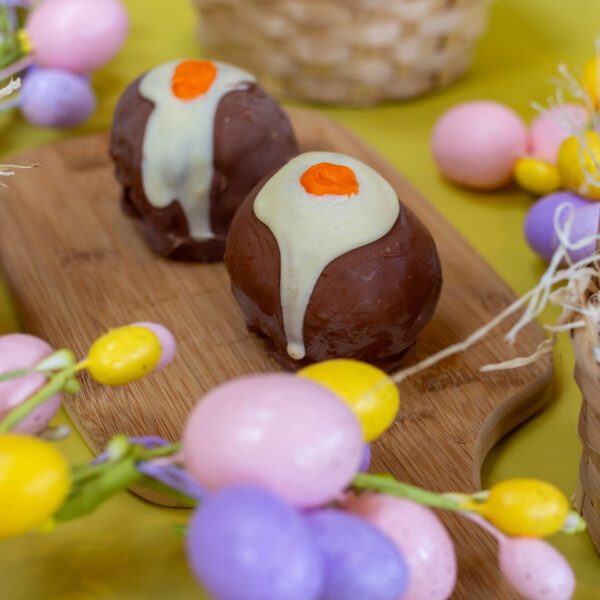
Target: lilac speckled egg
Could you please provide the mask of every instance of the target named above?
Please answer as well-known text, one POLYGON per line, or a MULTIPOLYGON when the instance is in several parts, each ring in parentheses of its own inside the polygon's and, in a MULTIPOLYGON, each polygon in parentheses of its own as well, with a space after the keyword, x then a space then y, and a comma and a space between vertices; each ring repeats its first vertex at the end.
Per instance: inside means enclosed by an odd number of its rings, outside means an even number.
POLYGON ((306 518, 324 558, 325 566, 325 585, 320 600, 397 600, 402 597, 407 584, 408 574, 405 560, 394 543, 377 528, 358 517, 340 510, 328 508, 310 513, 306 518))
POLYGON ((476 101, 460 104, 450 109, 436 122, 432 137, 432 148, 435 159, 443 175, 450 180, 465 187, 482 190, 491 190, 500 188, 509 183, 512 177, 514 162, 525 153, 527 142, 527 130, 519 116, 511 109, 499 103, 490 101, 476 101))
POLYGON ((366 473, 368 472, 370 467, 372 455, 371 446, 367 443, 364 447, 360 465, 359 466, 359 471, 366 473))
MULTIPOLYGON (((558 192, 543 197, 532 206, 527 215, 524 228, 525 236, 531 248, 548 262, 551 258, 559 244, 554 228, 554 216, 557 209, 561 204, 567 203, 573 207, 574 213, 574 218, 570 241, 574 242, 596 234, 600 220, 600 203, 587 201, 570 192, 558 192)), ((576 261, 591 255, 595 249, 596 242, 592 242, 581 249, 571 252, 571 258, 576 261)), ((567 211, 562 213, 561 224, 567 218, 567 211)))
POLYGON ((37 126, 63 128, 75 126, 89 118, 96 108, 96 100, 95 95, 86 77, 55 69, 36 68, 32 70, 25 76, 21 90, 20 103, 20 110, 28 121, 37 126))
POLYGON ((572 134, 562 123, 565 116, 577 130, 584 128, 588 120, 587 110, 583 106, 576 104, 565 104, 564 106, 551 108, 548 113, 540 114, 531 124, 528 137, 528 151, 534 156, 555 165, 560 146, 564 140, 572 134))
POLYGON ((563 556, 550 544, 543 540, 535 538, 506 538, 500 545, 499 561, 502 572, 525 600, 568 600, 572 597, 575 587, 575 579, 574 574, 570 566, 563 556))
MULTIPOLYGON (((44 340, 25 334, 8 334, 0 337, 0 372, 4 373, 19 369, 32 367, 51 354, 53 350, 44 340)), ((0 382, 0 419, 4 418, 8 413, 32 395, 45 384, 46 378, 40 373, 34 373, 21 378, 0 382)), ((59 409, 63 394, 57 394, 49 399, 25 418, 14 430, 21 433, 36 434, 44 430, 59 409)))
POLYGON ((25 29, 32 43, 34 61, 40 66, 63 69, 77 73, 88 73, 101 67, 113 57, 121 47, 127 35, 129 25, 127 13, 122 3, 118 0, 45 0, 30 13, 25 29))
POLYGON ((204 396, 190 415, 184 432, 182 449, 186 470, 200 483, 212 491, 238 484, 262 485, 298 507, 314 507, 334 499, 348 486, 359 467, 363 455, 364 443, 360 425, 346 404, 326 388, 312 381, 291 374, 273 373, 235 379, 214 389, 204 396))
POLYGON ((171 331, 161 324, 150 322, 138 322, 133 324, 135 325, 145 327, 153 332, 159 338, 161 349, 161 356, 158 364, 155 368, 156 371, 164 368, 172 362, 176 353, 176 341, 171 331))
POLYGON ((401 600, 447 600, 451 595, 456 583, 457 573, 457 566, 453 543, 440 520, 430 509, 408 500, 379 494, 363 494, 348 501, 347 507, 349 511, 361 517, 378 528, 394 542, 407 562, 409 573, 409 584, 401 600))
POLYGON ((322 557, 311 531, 299 513, 277 496, 257 486, 234 486, 209 497, 192 517, 186 541, 188 560, 196 577, 215 600, 321 600, 324 570, 322 557))

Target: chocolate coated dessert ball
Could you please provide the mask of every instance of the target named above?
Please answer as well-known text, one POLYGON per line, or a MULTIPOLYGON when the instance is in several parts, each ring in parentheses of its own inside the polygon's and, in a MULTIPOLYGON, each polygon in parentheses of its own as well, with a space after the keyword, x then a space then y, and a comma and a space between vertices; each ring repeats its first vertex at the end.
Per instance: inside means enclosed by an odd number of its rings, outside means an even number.
POLYGON ((278 103, 263 90, 249 73, 226 64, 202 60, 168 62, 148 72, 128 87, 116 108, 111 135, 110 153, 115 165, 117 178, 123 187, 122 203, 125 211, 137 220, 147 241, 156 252, 173 259, 193 261, 222 260, 229 227, 234 214, 248 192, 266 175, 280 167, 298 152, 296 139, 286 115, 278 103))
POLYGON ((369 362, 388 370, 396 366, 430 319, 438 301, 442 283, 441 268, 435 244, 428 230, 398 199, 396 192, 378 173, 356 159, 334 153, 312 152, 295 157, 270 178, 258 184, 239 209, 232 223, 225 258, 233 292, 246 317, 248 328, 266 338, 268 350, 287 368, 294 369, 308 363, 339 357, 352 358, 369 362))

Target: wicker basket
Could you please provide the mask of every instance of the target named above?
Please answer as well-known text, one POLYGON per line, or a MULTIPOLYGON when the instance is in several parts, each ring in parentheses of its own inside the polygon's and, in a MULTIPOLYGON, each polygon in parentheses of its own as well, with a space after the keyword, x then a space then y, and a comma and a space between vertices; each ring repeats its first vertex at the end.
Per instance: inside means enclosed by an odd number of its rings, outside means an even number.
POLYGON ((414 97, 450 83, 468 68, 476 41, 485 30, 491 0, 195 0, 200 10, 200 38, 202 46, 210 56, 244 67, 257 75, 263 85, 275 93, 312 101, 357 105, 370 105, 386 100, 414 97))
POLYGON ((587 327, 575 330, 573 339, 576 361, 575 378, 582 393, 583 399, 579 422, 579 431, 582 441, 583 448, 580 468, 578 488, 574 498, 574 503, 576 507, 582 514, 588 525, 589 532, 599 553, 600 551, 600 366, 594 358, 594 349, 599 346, 597 327, 590 321, 587 327))

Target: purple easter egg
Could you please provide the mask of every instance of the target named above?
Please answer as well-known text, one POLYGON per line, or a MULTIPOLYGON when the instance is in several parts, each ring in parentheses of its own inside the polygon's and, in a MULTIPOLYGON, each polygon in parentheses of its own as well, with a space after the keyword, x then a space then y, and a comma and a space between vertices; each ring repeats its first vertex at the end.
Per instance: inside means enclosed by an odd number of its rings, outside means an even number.
POLYGON ((309 514, 306 518, 315 536, 318 545, 324 557, 325 571, 325 585, 320 600, 397 600, 402 597, 407 585, 408 571, 405 561, 395 544, 376 528, 358 517, 336 509, 325 509, 309 514))
POLYGON ((365 444, 363 451, 363 455, 362 456, 360 465, 358 470, 365 473, 368 472, 370 466, 372 453, 370 444, 365 444))
POLYGON ((256 486, 238 486, 225 489, 209 497, 192 517, 187 537, 187 552, 188 560, 197 579, 216 600, 316 600, 321 598, 324 577, 323 560, 309 526, 296 510, 275 494, 256 486))
POLYGON ((21 111, 27 120, 33 124, 44 127, 50 127, 63 128, 77 125, 88 119, 95 109, 96 101, 94 93, 87 78, 64 71, 53 69, 38 68, 30 71, 24 79, 21 90, 20 105, 21 111))
MULTIPOLYGON (((26 334, 8 334, 0 337, 0 372, 4 373, 20 369, 33 367, 53 352, 52 348, 42 339, 26 334)), ((40 373, 34 373, 24 377, 0 382, 0 420, 40 389, 46 383, 46 377, 40 373)), ((14 428, 15 432, 35 435, 45 429, 60 407, 63 394, 57 394, 49 399, 30 414, 14 428)))
POLYGON ((127 14, 123 5, 119 0, 46 0, 31 12, 26 24, 25 29, 33 47, 33 56, 36 63, 41 66, 68 70, 77 73, 88 73, 101 67, 113 57, 121 47, 126 37, 129 25, 127 14))
MULTIPOLYGON (((559 244, 554 227, 554 216, 557 209, 561 204, 568 203, 573 207, 574 217, 571 235, 571 242, 575 242, 584 238, 597 234, 600 217, 600 203, 588 201, 570 192, 558 192, 543 197, 532 206, 527 215, 524 229, 526 238, 531 248, 547 261, 551 259, 559 244)), ((592 242, 581 249, 570 252, 572 260, 577 261, 591 255, 595 250, 596 242, 592 242)), ((561 225, 566 221, 568 211, 563 211, 561 218, 561 225)))

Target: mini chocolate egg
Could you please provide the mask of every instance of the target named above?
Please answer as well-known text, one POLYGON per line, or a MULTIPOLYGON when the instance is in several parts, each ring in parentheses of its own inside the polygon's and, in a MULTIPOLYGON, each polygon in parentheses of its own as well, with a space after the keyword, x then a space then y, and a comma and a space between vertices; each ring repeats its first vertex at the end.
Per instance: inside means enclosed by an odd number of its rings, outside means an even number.
POLYGON ((511 109, 499 103, 490 101, 475 101, 461 104, 447 111, 437 122, 433 131, 432 144, 433 154, 442 174, 451 181, 465 187, 482 190, 491 190, 498 189, 509 183, 512 178, 514 161, 525 153, 527 142, 527 133, 525 125, 517 114, 511 109))
MULTIPOLYGON (((554 227, 554 216, 557 209, 561 204, 567 203, 573 207, 574 213, 574 218, 571 236, 572 242, 597 234, 600 217, 600 204, 595 202, 589 202, 570 192, 558 192, 544 197, 537 201, 528 212, 525 222, 525 236, 531 248, 547 261, 551 259, 558 245, 558 240, 554 227)), ((581 249, 571 253, 571 257, 575 262, 592 254, 596 246, 595 241, 581 249)), ((561 221, 563 224, 567 216, 567 210, 562 215, 561 221)))
POLYGON ((584 128, 588 120, 588 113, 583 106, 576 104, 565 104, 561 106, 553 107, 543 114, 539 115, 530 125, 528 139, 528 151, 532 155, 550 163, 556 162, 561 144, 572 134, 573 128, 578 131, 584 128), (566 125, 568 120, 570 126, 566 125))

